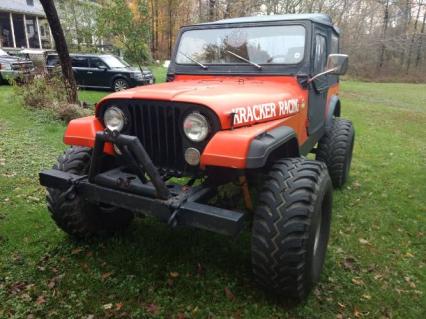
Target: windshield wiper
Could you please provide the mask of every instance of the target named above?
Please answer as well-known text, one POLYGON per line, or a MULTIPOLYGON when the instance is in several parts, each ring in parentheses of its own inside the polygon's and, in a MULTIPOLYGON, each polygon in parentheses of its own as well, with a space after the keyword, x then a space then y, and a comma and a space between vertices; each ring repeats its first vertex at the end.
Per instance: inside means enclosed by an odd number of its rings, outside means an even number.
POLYGON ((205 70, 209 68, 208 67, 200 62, 187 55, 182 52, 177 52, 193 62, 197 64, 205 70))
POLYGON ((228 53, 243 61, 244 61, 254 66, 258 69, 261 70, 262 68, 262 66, 247 59, 231 51, 227 50, 224 50, 228 53))

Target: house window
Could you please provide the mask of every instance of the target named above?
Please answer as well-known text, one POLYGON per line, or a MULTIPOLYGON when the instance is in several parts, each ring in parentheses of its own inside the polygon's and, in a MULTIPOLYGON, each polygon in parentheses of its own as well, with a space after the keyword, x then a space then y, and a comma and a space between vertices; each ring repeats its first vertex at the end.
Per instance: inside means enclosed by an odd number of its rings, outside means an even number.
POLYGON ((42 46, 43 49, 52 48, 52 46, 50 32, 49 26, 47 20, 43 18, 39 18, 40 38, 41 38, 42 46))
POLYGON ((23 15, 19 14, 13 14, 13 22, 15 35, 16 47, 20 48, 25 47, 27 46, 25 37, 24 20, 23 15))
POLYGON ((34 6, 34 0, 26 0, 27 4, 27 5, 32 6, 34 6))
POLYGON ((10 17, 9 13, 4 12, 0 12, 0 46, 3 47, 13 47, 13 37, 11 29, 10 18, 10 17))
POLYGON ((37 29, 36 21, 35 17, 26 16, 26 28, 28 37, 29 47, 32 48, 40 48, 39 37, 39 35, 37 29))

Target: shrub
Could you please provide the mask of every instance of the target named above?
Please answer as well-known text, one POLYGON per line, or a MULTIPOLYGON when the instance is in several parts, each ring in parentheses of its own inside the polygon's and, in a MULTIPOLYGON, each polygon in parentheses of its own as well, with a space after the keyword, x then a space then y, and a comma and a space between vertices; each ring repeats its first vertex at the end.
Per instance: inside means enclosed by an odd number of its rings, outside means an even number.
POLYGON ((35 110, 45 110, 53 113, 55 118, 68 122, 73 119, 91 114, 93 112, 77 104, 72 104, 68 103, 65 85, 60 75, 54 74, 38 73, 30 80, 23 83, 14 83, 15 92, 17 96, 21 98, 25 107, 35 110))

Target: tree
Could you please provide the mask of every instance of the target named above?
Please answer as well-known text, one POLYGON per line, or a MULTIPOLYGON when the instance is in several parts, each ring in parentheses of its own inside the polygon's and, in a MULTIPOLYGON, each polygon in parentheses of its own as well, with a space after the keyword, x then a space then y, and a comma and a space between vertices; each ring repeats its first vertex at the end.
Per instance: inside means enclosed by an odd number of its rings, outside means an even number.
POLYGON ((40 0, 44 10, 50 27, 52 31, 52 35, 54 39, 60 62, 66 89, 67 89, 68 102, 73 104, 77 103, 77 88, 72 68, 71 59, 69 55, 67 44, 65 38, 55 5, 54 4, 53 0, 40 0))
POLYGON ((58 14, 64 31, 68 46, 71 51, 77 49, 79 52, 84 51, 95 51, 97 50, 96 46, 100 44, 101 39, 95 36, 97 33, 96 17, 101 7, 100 4, 91 1, 73 0, 55 0, 56 6, 58 10, 58 14))
POLYGON ((123 50, 126 58, 135 63, 141 68, 143 64, 149 63, 152 59, 150 50, 151 36, 150 26, 152 22, 149 13, 148 4, 146 0, 131 0, 127 1, 119 0, 111 0, 99 10, 97 21, 99 35, 105 37, 110 38, 115 46, 123 50))

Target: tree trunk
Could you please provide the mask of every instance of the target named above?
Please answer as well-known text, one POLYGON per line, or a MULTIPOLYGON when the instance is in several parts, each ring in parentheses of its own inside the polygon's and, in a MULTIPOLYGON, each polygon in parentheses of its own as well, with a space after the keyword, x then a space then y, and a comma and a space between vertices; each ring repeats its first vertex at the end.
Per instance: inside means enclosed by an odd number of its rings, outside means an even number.
POLYGON ((417 52, 416 61, 416 66, 417 68, 420 64, 421 59, 423 42, 425 31, 425 25, 426 17, 426 13, 424 13, 423 16, 422 26, 420 36, 420 38, 418 42, 417 52))
POLYGON ((411 57, 414 44, 417 31, 417 27, 419 18, 420 17, 421 5, 419 5, 418 8, 414 26, 414 30, 412 36, 408 52, 407 62, 407 66, 406 71, 408 74, 411 64, 411 57))
POLYGON ((209 9, 209 22, 214 21, 215 17, 215 12, 216 0, 210 0, 208 1, 209 9))
POLYGON ((153 55, 154 59, 157 59, 156 52, 156 48, 155 43, 156 45, 155 34, 156 36, 155 29, 155 0, 151 0, 150 5, 151 3, 151 51, 153 55))
POLYGON ((198 22, 203 22, 203 13, 202 8, 203 10, 202 0, 198 0, 198 1, 199 17, 198 22))
POLYGON ((77 16, 75 8, 75 4, 74 1, 70 1, 70 4, 73 18, 75 31, 76 32, 77 48, 80 52, 81 50, 81 42, 79 28, 78 23, 77 16))
POLYGON ((173 35, 173 11, 172 0, 169 0, 168 3, 168 8, 169 28, 168 32, 169 40, 168 46, 169 52, 169 56, 171 59, 172 53, 173 35))
POLYGON ((382 68, 384 63, 384 59, 386 43, 386 37, 388 25, 389 17, 389 0, 386 0, 385 7, 383 22, 383 29, 382 44, 381 44, 379 60, 378 67, 380 69, 382 68))
POLYGON ((52 35, 54 39, 59 58, 61 64, 62 72, 68 96, 68 103, 77 103, 77 89, 75 80, 72 68, 71 60, 69 54, 68 49, 65 38, 55 6, 53 0, 40 0, 43 7, 50 27, 52 31, 52 35))

